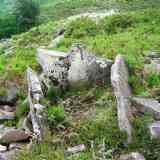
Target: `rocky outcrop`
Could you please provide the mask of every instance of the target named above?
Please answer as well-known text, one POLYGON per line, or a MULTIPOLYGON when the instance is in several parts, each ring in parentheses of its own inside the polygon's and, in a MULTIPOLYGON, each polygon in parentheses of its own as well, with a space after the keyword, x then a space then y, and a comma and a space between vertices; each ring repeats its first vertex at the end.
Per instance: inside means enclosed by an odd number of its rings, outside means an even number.
POLYGON ((132 152, 132 153, 124 155, 121 155, 119 160, 145 160, 144 156, 141 154, 137 152, 132 152))
POLYGON ((160 104, 157 100, 153 99, 145 98, 136 97, 132 97, 131 99, 132 103, 132 105, 137 111, 138 112, 143 113, 147 112, 151 113, 154 117, 156 119, 160 120, 160 104))
POLYGON ((155 138, 160 138, 160 121, 156 121, 158 122, 155 122, 149 125, 150 134, 152 139, 155 138))
POLYGON ((117 100, 117 104, 118 118, 119 126, 120 130, 125 131, 127 132, 128 136, 128 143, 130 143, 132 139, 132 127, 130 121, 131 116, 132 118, 131 109, 131 103, 129 98, 131 97, 131 92, 130 87, 128 83, 128 70, 123 57, 124 56, 118 55, 115 60, 115 62, 111 69, 111 80, 115 95, 117 100))

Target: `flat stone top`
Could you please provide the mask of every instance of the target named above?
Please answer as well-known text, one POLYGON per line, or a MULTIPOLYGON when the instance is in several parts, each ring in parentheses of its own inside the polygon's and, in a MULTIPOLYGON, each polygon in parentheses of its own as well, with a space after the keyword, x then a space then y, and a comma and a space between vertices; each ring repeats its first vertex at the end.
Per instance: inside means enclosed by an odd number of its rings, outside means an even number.
POLYGON ((58 58, 63 57, 64 57, 64 58, 68 56, 68 54, 64 52, 56 51, 49 50, 38 48, 40 49, 36 49, 38 50, 38 54, 42 54, 53 57, 60 57, 58 58))

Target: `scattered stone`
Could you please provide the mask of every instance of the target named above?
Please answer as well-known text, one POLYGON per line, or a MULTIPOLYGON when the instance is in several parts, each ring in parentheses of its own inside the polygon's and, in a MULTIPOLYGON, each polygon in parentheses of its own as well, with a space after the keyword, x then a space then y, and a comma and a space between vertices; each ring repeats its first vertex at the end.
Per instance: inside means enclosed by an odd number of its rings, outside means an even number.
POLYGON ((0 152, 3 152, 7 150, 7 147, 2 145, 0 145, 0 152))
POLYGON ((84 151, 86 148, 84 144, 83 144, 73 147, 68 148, 66 152, 68 154, 76 154, 76 153, 84 151))
POLYGON ((15 127, 9 127, 2 125, 0 125, 0 137, 1 137, 7 132, 11 131, 15 129, 15 127))
POLYGON ((156 51, 152 51, 148 53, 147 57, 151 59, 158 58, 160 58, 160 56, 156 51))
POLYGON ((6 105, 2 106, 0 106, 1 109, 7 112, 12 112, 16 111, 16 107, 11 106, 13 107, 6 105))
POLYGON ((17 149, 22 150, 22 149, 26 149, 29 143, 12 143, 11 145, 10 143, 9 150, 17 149))
POLYGON ((18 142, 22 142, 27 141, 31 138, 31 134, 27 133, 24 132, 24 131, 16 129, 8 131, 7 132, 3 134, 5 135, 2 135, 0 139, 0 143, 7 146, 8 145, 11 143, 18 142))
POLYGON ((0 160, 10 160, 15 159, 16 155, 21 151, 18 149, 13 149, 11 150, 10 150, 0 153, 0 160))
POLYGON ((15 117, 15 112, 8 112, 0 109, 0 120, 13 120, 15 117))
POLYGON ((117 101, 118 118, 119 126, 120 130, 125 131, 127 132, 128 136, 128 143, 130 143, 132 139, 132 127, 130 122, 131 116, 132 118, 131 107, 130 109, 131 105, 130 99, 131 93, 130 87, 128 83, 128 70, 123 57, 124 56, 118 55, 115 60, 115 62, 111 69, 111 80, 114 91, 117 101))
POLYGON ((150 132, 151 136, 151 138, 160 138, 160 121, 156 122, 155 122, 149 125, 150 132))
POLYGON ((35 104, 34 107, 36 110, 42 110, 46 108, 46 107, 40 104, 35 104))
POLYGON ((145 98, 136 97, 132 97, 131 99, 132 103, 132 106, 135 107, 138 112, 143 113, 147 112, 151 113, 154 117, 155 119, 160 120, 160 104, 157 100, 153 99, 145 98))
POLYGON ((145 160, 144 156, 141 154, 137 152, 132 152, 132 153, 124 155, 121 155, 119 160, 145 160))

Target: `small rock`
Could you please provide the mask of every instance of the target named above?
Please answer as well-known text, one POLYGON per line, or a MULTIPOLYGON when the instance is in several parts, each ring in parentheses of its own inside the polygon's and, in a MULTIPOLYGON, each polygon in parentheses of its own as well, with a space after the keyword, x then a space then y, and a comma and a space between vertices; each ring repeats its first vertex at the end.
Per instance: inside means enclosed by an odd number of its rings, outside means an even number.
POLYGON ((150 132, 151 136, 151 138, 160 138, 160 121, 156 121, 158 122, 155 122, 149 125, 150 132))
POLYGON ((0 137, 6 133, 7 132, 15 129, 15 127, 9 127, 2 125, 0 125, 0 137))
POLYGON ((27 145, 30 143, 12 143, 11 145, 10 143, 9 150, 16 149, 22 150, 23 149, 27 148, 27 145))
POLYGON ((7 147, 2 145, 0 145, 0 152, 6 151, 7 149, 7 147))
POLYGON ((144 156, 141 154, 137 152, 132 152, 132 153, 124 155, 122 155, 120 156, 120 160, 145 160, 144 156))
POLYGON ((148 98, 134 97, 131 98, 132 104, 132 106, 135 107, 138 112, 143 113, 147 112, 151 113, 154 117, 155 119, 159 120, 160 118, 160 104, 157 100, 148 98))
POLYGON ((46 107, 40 104, 36 104, 35 103, 34 108, 38 110, 43 110, 45 107, 46 109, 46 107))
POLYGON ((4 134, 0 139, 0 143, 3 144, 4 143, 5 144, 9 144, 15 142, 19 142, 28 141, 30 139, 31 135, 32 134, 26 133, 25 132, 21 130, 15 129, 16 130, 11 130, 5 133, 4 134))
POLYGON ((8 112, 0 109, 0 120, 11 120, 15 118, 15 112, 8 112))
POLYGON ((159 53, 158 55, 156 51, 152 51, 146 56, 152 59, 155 58, 160 58, 160 57, 159 53))
POLYGON ((76 153, 84 151, 86 148, 84 144, 79 145, 74 147, 71 147, 67 149, 66 153, 71 154, 76 154, 76 153))

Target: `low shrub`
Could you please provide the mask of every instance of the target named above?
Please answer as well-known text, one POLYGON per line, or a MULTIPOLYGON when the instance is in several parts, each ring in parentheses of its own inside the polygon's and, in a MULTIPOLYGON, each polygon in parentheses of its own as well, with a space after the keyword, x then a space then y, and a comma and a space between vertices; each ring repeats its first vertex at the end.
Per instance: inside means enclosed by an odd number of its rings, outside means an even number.
POLYGON ((116 15, 112 15, 114 16, 107 17, 102 20, 101 19, 100 25, 104 31, 105 32, 108 34, 118 33, 116 32, 120 31, 124 31, 123 30, 133 26, 135 22, 134 16, 133 18, 131 15, 123 14, 118 14, 116 15))
POLYGON ((97 24, 90 18, 86 17, 82 18, 80 18, 75 20, 68 24, 68 26, 66 30, 65 37, 80 38, 87 36, 93 36, 97 35, 97 34, 99 31, 97 24))
POLYGON ((66 116, 65 112, 64 107, 60 106, 55 106, 47 108, 47 109, 46 113, 47 111, 48 121, 50 128, 56 128, 57 125, 64 122, 64 121, 66 117, 66 116))

